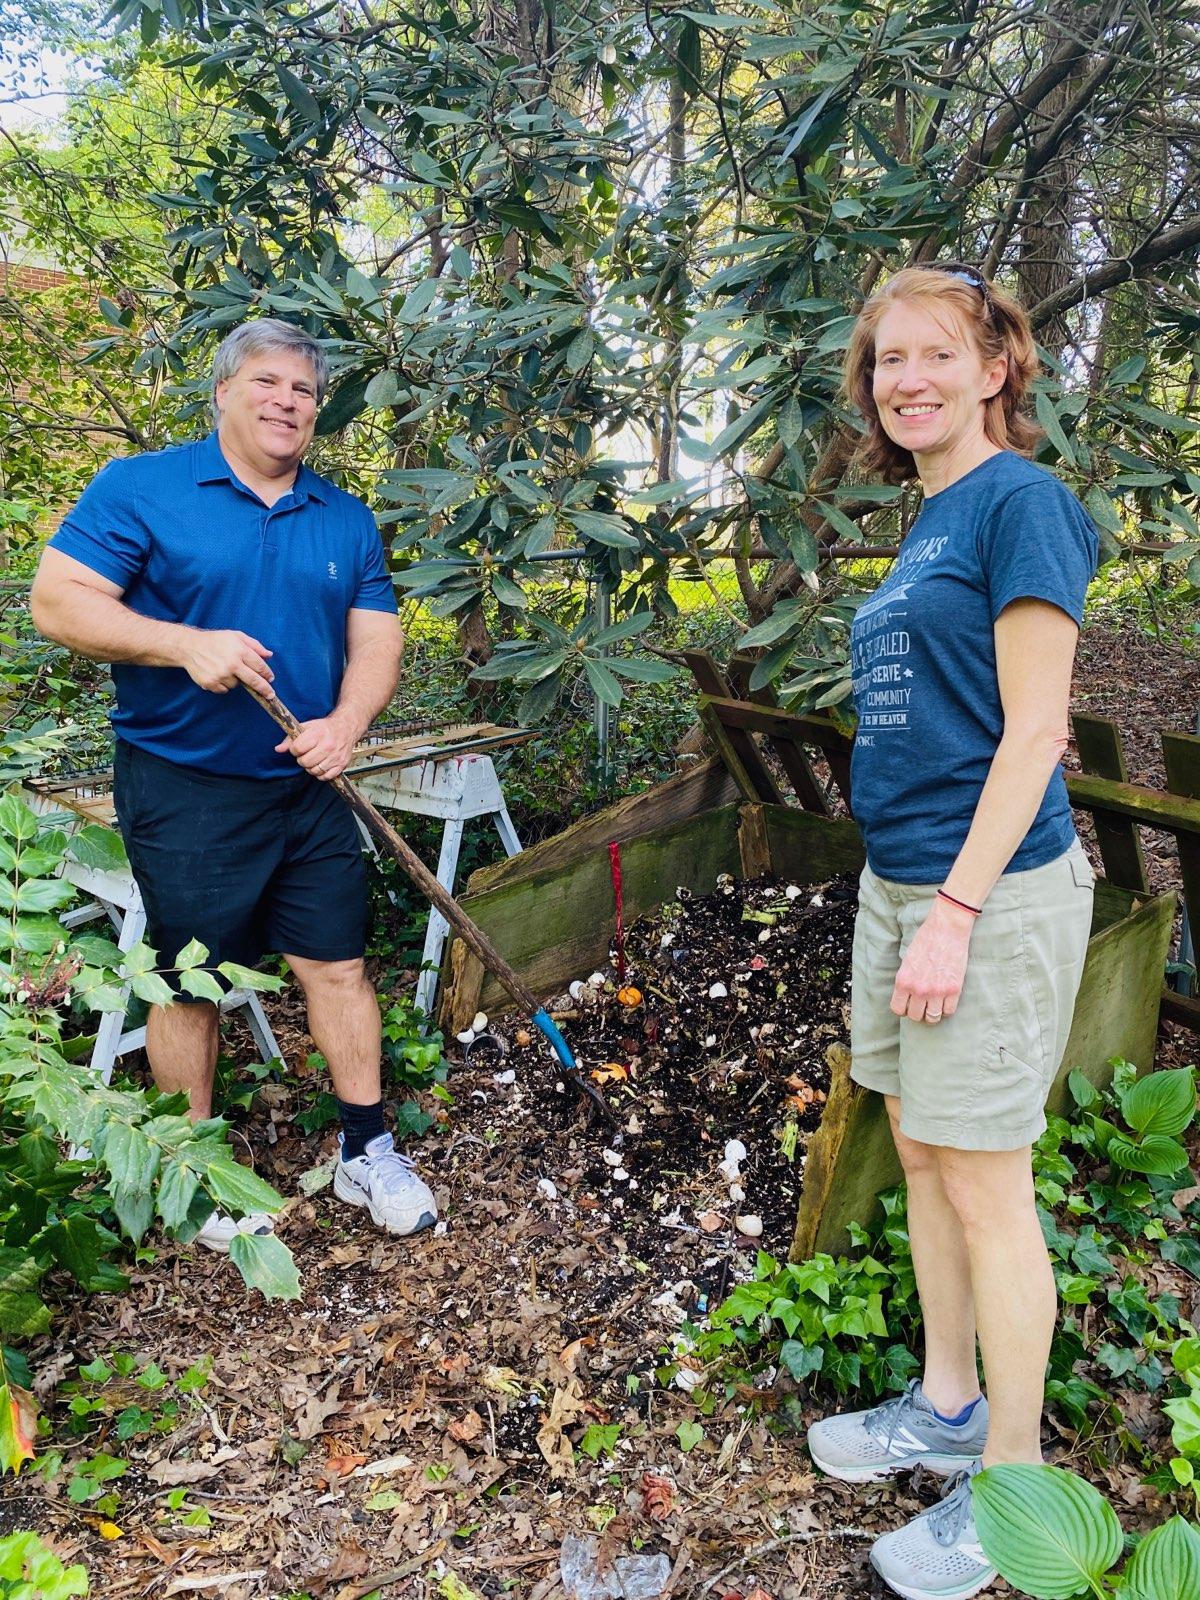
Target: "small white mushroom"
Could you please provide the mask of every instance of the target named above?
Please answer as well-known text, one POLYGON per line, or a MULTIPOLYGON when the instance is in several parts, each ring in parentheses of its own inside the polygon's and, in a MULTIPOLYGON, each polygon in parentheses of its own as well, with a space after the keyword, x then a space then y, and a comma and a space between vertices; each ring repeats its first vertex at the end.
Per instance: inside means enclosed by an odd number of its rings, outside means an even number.
POLYGON ((595 971, 589 976, 588 983, 594 988, 603 988, 607 980, 605 974, 599 971, 595 971))
POLYGON ((456 1035, 457 1042, 465 1046, 470 1044, 474 1041, 475 1035, 475 1031, 470 1028, 456 1035))
POLYGON ((558 1198, 558 1192, 557 1187, 552 1180, 544 1177, 538 1180, 537 1189, 539 1195, 548 1200, 553 1201, 558 1198))
POLYGON ((813 895, 810 901, 810 905, 817 907, 823 907, 825 903, 823 895, 819 893, 813 895))
POLYGON ((756 1238, 762 1235, 763 1229, 762 1219, 755 1214, 738 1215, 735 1219, 735 1226, 740 1233, 747 1237, 756 1238))
POLYGON ((516 1080, 516 1070, 511 1068, 493 1075, 493 1081, 498 1085, 504 1086, 513 1084, 516 1080))
POLYGON ((735 1205, 742 1203, 746 1197, 746 1191, 740 1183, 734 1182, 729 1185, 729 1198, 731 1203, 735 1205))
POLYGON ((785 890, 785 895, 788 900, 792 901, 799 897, 802 891, 799 887, 793 884, 789 884, 785 890))
POLYGON ((568 987, 568 992, 571 998, 577 1002, 582 1000, 586 986, 581 980, 573 980, 568 987))
POLYGON ((715 999, 724 998, 728 996, 728 990, 726 984, 719 982, 714 982, 710 987, 708 993, 710 998, 715 999))
POLYGON ((486 1030, 488 1023, 488 1018, 486 1014, 482 1012, 478 1012, 474 1017, 471 1026, 473 1031, 477 1034, 481 1033, 486 1030))
POLYGON ((724 1159, 738 1162, 745 1161, 749 1152, 743 1142, 737 1139, 731 1139, 726 1142, 724 1149, 724 1159))
POLYGON ((719 1164, 718 1170, 726 1183, 730 1185, 734 1184, 740 1175, 740 1164, 737 1160, 726 1159, 719 1164))

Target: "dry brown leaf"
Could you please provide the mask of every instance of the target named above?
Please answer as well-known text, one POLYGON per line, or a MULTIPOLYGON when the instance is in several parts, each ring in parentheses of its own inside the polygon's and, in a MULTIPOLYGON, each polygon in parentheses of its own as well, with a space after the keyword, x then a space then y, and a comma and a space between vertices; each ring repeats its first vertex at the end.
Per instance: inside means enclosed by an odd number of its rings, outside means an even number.
POLYGON ((484 1425, 479 1413, 473 1409, 469 1409, 462 1418, 453 1420, 446 1429, 448 1436, 460 1443, 471 1443, 483 1434, 484 1425))
POLYGON ((725 1227, 725 1222, 719 1213, 710 1210, 703 1213, 699 1219, 699 1227, 706 1233, 714 1233, 725 1227))
POLYGON ((367 1462, 369 1458, 363 1454, 346 1454, 336 1453, 329 1456, 322 1469, 323 1478, 329 1480, 348 1475, 367 1462))
POLYGON ((325 1396, 311 1395, 296 1420, 296 1436, 303 1441, 316 1438, 322 1431, 326 1420, 342 1408, 340 1397, 340 1385, 335 1384, 330 1388, 325 1396))
POLYGON ((647 1471, 642 1474, 641 1485, 644 1507, 647 1515, 653 1521, 661 1521, 668 1517, 673 1510, 674 1486, 670 1478, 647 1471))
POLYGON ((570 1442, 565 1436, 565 1430, 579 1420, 582 1414, 580 1385, 576 1379, 569 1379, 567 1384, 555 1390, 550 1405, 549 1412, 536 1437, 538 1449, 549 1466, 553 1478, 574 1476, 574 1453, 570 1442))
POLYGON ((209 1461, 181 1461, 161 1460, 148 1467, 145 1474, 148 1479, 161 1487, 174 1487, 201 1482, 220 1474, 225 1463, 237 1457, 241 1452, 231 1447, 227 1447, 218 1451, 209 1461))

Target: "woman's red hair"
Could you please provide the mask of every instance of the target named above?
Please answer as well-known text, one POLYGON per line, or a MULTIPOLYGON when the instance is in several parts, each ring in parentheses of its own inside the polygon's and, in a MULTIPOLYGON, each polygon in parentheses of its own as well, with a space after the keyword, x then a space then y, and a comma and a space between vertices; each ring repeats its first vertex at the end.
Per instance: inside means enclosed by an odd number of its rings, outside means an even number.
POLYGON ((886 311, 897 302, 912 303, 950 316, 957 327, 966 333, 985 365, 1004 355, 1008 367, 1001 391, 985 401, 984 431, 996 446, 1030 456, 1042 430, 1022 411, 1022 403, 1040 367, 1028 314, 1014 298, 987 282, 985 291, 950 272, 933 268, 904 268, 868 298, 854 325, 843 368, 843 392, 867 422, 867 432, 855 452, 855 461, 870 475, 895 484, 917 476, 913 454, 897 445, 884 431, 873 397, 876 328, 886 311))

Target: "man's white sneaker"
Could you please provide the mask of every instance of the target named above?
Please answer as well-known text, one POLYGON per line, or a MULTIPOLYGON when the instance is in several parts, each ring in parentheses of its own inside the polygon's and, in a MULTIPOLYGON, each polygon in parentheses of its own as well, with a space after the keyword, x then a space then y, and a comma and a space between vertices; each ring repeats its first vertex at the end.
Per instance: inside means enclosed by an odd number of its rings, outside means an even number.
POLYGON ((225 1213, 214 1210, 195 1237, 193 1242, 217 1253, 228 1254, 233 1239, 240 1234, 264 1236, 274 1232, 273 1218, 267 1214, 253 1213, 237 1219, 225 1213))
MULTIPOLYGON (((413 1160, 395 1150, 392 1134, 386 1132, 371 1139, 362 1156, 347 1161, 338 1156, 333 1187, 337 1197, 354 1206, 367 1207, 375 1224, 397 1235, 410 1235, 432 1226, 437 1221, 437 1208, 432 1192, 418 1175, 413 1160)), ((343 1141, 339 1134, 339 1151, 343 1141)))

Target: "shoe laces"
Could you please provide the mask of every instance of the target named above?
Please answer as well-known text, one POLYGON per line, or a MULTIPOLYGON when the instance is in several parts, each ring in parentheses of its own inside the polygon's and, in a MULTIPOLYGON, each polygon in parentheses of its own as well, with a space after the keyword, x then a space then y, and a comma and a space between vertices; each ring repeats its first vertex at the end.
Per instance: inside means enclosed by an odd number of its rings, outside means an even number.
POLYGON ((415 1161, 396 1149, 367 1157, 372 1179, 386 1192, 394 1194, 412 1186, 417 1179, 415 1161))
POLYGON ((897 1430, 909 1412, 916 1410, 915 1385, 911 1384, 903 1394, 881 1404, 872 1410, 864 1420, 864 1427, 869 1434, 883 1443, 885 1448, 890 1446, 897 1430))
POLYGON ((972 1503, 970 1482, 974 1469, 968 1468, 956 1474, 950 1479, 940 1503, 928 1513, 928 1527, 936 1542, 943 1547, 950 1547, 960 1539, 972 1515, 972 1503))

